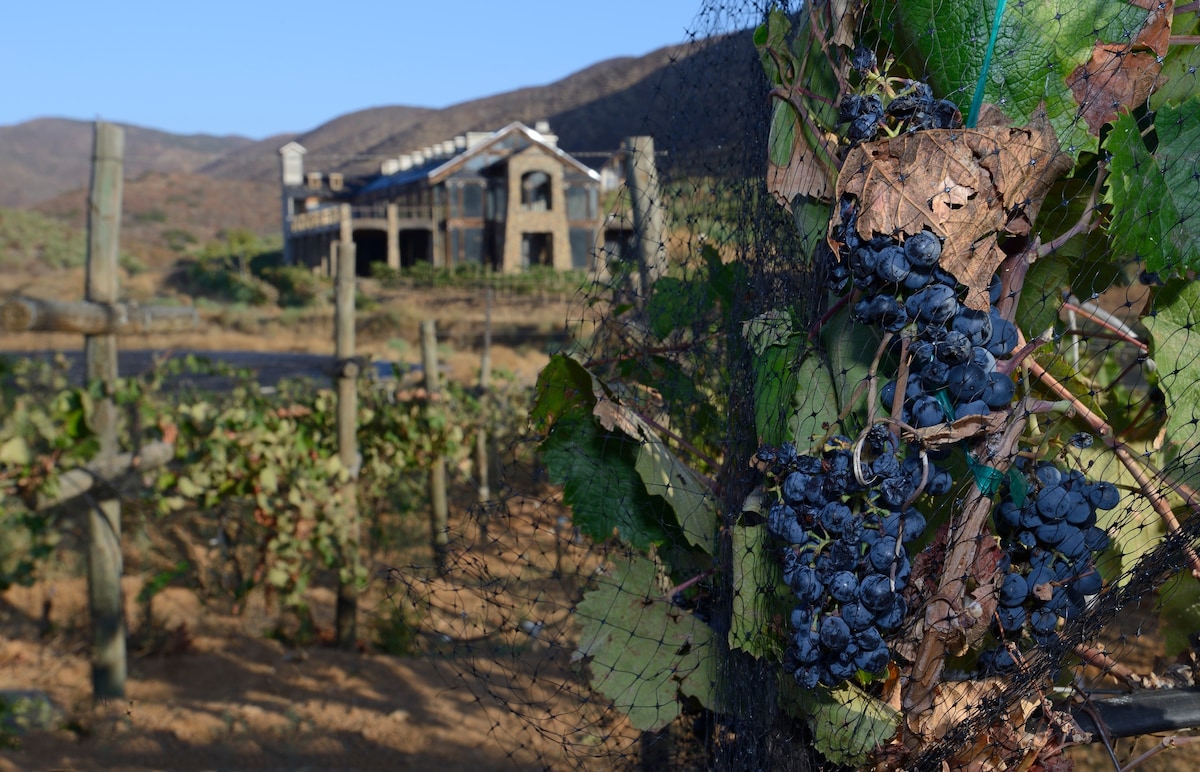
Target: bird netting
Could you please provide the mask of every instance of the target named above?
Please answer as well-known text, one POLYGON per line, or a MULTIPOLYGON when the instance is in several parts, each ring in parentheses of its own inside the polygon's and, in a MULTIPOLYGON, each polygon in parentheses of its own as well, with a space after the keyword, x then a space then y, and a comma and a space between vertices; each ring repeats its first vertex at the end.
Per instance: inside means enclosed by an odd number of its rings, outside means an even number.
POLYGON ((552 768, 803 769, 843 766, 922 769, 1066 769, 1071 746, 1097 741, 1115 758, 1114 737, 1189 726, 1175 707, 1136 727, 1104 708, 1109 694, 1190 686, 1200 632, 1197 345, 1200 182, 1200 99, 1196 91, 1196 6, 1133 0, 772 3, 706 2, 692 25, 692 42, 663 74, 642 134, 622 147, 625 186, 610 196, 595 282, 567 321, 574 340, 540 375, 527 442, 510 450, 500 495, 452 529, 446 569, 396 568, 394 601, 408 609, 453 680, 492 712, 496 738, 520 765, 552 768))

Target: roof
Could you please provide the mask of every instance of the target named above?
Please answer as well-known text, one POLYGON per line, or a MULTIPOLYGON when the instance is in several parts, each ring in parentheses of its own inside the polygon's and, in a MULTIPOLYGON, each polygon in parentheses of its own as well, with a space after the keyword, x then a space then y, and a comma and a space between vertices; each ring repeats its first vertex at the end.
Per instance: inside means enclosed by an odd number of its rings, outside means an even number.
POLYGON ((476 166, 481 169, 511 155, 517 148, 505 148, 506 143, 517 142, 523 137, 532 145, 538 146, 564 164, 599 182, 600 174, 553 144, 548 143, 542 134, 519 122, 514 122, 495 132, 488 138, 472 147, 447 158, 433 159, 422 165, 388 175, 383 175, 359 189, 360 193, 373 192, 395 187, 400 187, 424 180, 432 184, 439 183, 447 177, 464 169, 476 166))

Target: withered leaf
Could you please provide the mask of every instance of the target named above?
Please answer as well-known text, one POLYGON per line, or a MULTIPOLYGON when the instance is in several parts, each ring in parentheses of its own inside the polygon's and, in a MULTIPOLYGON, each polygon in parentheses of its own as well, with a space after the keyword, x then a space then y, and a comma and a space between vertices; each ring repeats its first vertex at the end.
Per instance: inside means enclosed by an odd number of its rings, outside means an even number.
MULTIPOLYGON (((791 204, 796 196, 805 196, 820 200, 828 200, 834 189, 834 178, 837 172, 832 159, 836 158, 837 147, 835 139, 830 136, 819 136, 817 127, 812 124, 802 125, 804 118, 794 117, 791 155, 785 165, 778 164, 769 158, 766 180, 768 190, 786 210, 791 211, 791 204)), ((784 113, 796 116, 796 110, 790 103, 776 108, 784 113)), ((786 120, 786 115, 775 120, 786 120)))
POLYGON ((1156 86, 1161 73, 1162 61, 1168 50, 1174 4, 1169 0, 1165 3, 1153 2, 1135 2, 1131 3, 1150 10, 1145 23, 1132 43, 1125 44, 1096 42, 1090 60, 1070 74, 1066 81, 1081 109, 1091 133, 1098 135, 1103 126, 1116 118, 1120 108, 1142 104, 1156 86))
MULTIPOLYGON (((854 147, 847 155, 835 189, 839 199, 849 196, 858 201, 858 230, 865 238, 880 233, 902 238, 928 228, 944 240, 941 264, 969 289, 965 304, 980 311, 988 309, 988 283, 1006 256, 997 243, 1000 233, 1026 234, 1052 182, 1073 164, 1070 155, 1062 151, 1043 109, 1024 128, 998 125, 994 114, 986 116, 977 129, 926 130, 854 147)), ((840 209, 836 209, 829 231, 841 223, 840 209)))

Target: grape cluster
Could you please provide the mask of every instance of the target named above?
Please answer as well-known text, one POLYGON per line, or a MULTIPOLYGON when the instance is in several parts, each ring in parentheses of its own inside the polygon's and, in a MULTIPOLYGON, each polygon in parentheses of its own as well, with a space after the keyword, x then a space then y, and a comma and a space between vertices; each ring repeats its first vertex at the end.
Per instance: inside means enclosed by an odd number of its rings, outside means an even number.
MULTIPOLYGON (((839 103, 838 123, 847 124, 846 135, 851 144, 873 141, 884 128, 894 127, 895 132, 956 128, 961 126, 961 115, 954 103, 944 99, 934 99, 932 90, 928 84, 917 80, 899 79, 900 89, 885 102, 880 93, 846 94, 839 103)), ((863 72, 875 69, 874 57, 867 61, 855 61, 855 68, 863 72)))
MULTIPOLYGON (((1097 526, 1097 511, 1115 508, 1120 502, 1119 490, 1109 482, 1089 482, 1079 470, 1064 470, 1047 461, 1035 467, 1023 501, 1019 501, 1011 486, 1006 486, 992 518, 1006 556, 1002 562, 1004 577, 999 588, 995 624, 996 637, 1010 641, 1018 640, 1027 632, 1038 645, 1052 645, 1058 641, 1057 629, 1061 621, 1070 619, 1083 610, 1087 597, 1099 593, 1103 582, 1095 564, 1095 555, 1109 547, 1107 532, 1097 526)), ((988 672, 1003 672, 1015 666, 1010 650, 1004 647, 980 655, 980 668, 988 672)))
POLYGON ((759 448, 757 459, 769 466, 768 476, 778 492, 767 518, 768 531, 788 545, 783 551, 783 576, 797 603, 791 615, 792 634, 786 654, 787 667, 801 686, 812 689, 819 683, 834 687, 858 674, 883 672, 892 657, 884 636, 900 628, 908 609, 902 594, 912 568, 903 545, 922 535, 927 524, 923 515, 905 501, 925 474, 919 466, 899 457, 895 441, 885 427, 878 426, 867 432, 857 448, 845 437, 832 438, 820 456, 798 455, 792 445, 759 448))
MULTIPOLYGON (((941 241, 927 229, 901 240, 879 235, 864 240, 856 230, 856 206, 848 201, 842 204, 842 223, 834 235, 841 241, 841 261, 831 270, 830 288, 843 294, 852 286, 862 294, 851 308, 851 319, 896 334, 911 326, 914 330, 901 414, 894 416, 913 427, 924 428, 973 414, 983 415, 1010 405, 1016 391, 1013 378, 997 369, 997 358, 1009 355, 1018 343, 1017 328, 994 307, 1003 293, 998 277, 993 277, 989 290, 991 304, 987 312, 968 307, 961 302, 963 288, 952 274, 940 267, 941 241)), ((879 392, 884 409, 892 410, 898 383, 892 379, 879 392)))

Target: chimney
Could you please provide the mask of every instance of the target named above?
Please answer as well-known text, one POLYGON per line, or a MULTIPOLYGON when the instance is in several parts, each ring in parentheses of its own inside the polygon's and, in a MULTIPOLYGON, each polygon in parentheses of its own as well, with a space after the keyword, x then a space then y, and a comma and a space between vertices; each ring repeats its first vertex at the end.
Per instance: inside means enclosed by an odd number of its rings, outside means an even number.
POLYGON ((394 174, 400 170, 400 163, 398 159, 387 159, 382 162, 380 169, 380 173, 385 176, 394 174))

